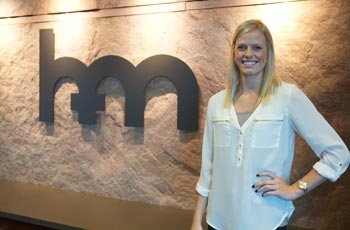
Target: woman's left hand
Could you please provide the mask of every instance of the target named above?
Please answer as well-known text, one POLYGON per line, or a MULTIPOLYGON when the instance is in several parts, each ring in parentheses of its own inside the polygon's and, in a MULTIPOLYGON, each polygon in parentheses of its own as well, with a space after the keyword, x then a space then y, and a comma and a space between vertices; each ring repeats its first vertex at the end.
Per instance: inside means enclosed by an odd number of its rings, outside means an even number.
POLYGON ((265 179, 258 180, 257 182, 253 184, 252 188, 257 190, 254 191, 257 193, 261 193, 263 197, 272 196, 277 196, 282 199, 287 200, 294 200, 300 196, 298 189, 296 189, 291 185, 287 184, 282 178, 277 176, 274 172, 265 171, 257 174, 257 177, 265 177, 265 179), (268 178, 267 180, 266 178, 267 176, 268 178))

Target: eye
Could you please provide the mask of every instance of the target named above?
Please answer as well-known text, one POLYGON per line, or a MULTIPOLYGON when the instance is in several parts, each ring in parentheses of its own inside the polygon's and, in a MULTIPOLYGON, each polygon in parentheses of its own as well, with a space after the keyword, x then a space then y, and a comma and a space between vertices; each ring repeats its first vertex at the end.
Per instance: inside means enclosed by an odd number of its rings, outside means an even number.
POLYGON ((243 44, 239 44, 239 46, 238 44, 236 48, 238 49, 236 50, 243 51, 247 49, 247 46, 243 44))
POLYGON ((260 45, 254 45, 253 49, 256 51, 259 51, 263 49, 264 48, 260 45))

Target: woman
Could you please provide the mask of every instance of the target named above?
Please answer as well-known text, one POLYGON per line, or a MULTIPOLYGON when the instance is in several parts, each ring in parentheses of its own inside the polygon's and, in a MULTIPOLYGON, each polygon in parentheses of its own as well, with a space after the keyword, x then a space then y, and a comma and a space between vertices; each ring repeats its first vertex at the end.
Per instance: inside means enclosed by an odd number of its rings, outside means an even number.
POLYGON ((275 56, 272 37, 267 27, 260 20, 249 20, 238 26, 234 35, 231 58, 232 74, 228 79, 227 89, 216 94, 209 100, 203 138, 202 155, 202 165, 200 177, 196 189, 199 194, 196 206, 191 229, 196 230, 203 229, 201 222, 206 209, 208 229, 227 230, 262 230, 285 229, 289 219, 294 211, 293 201, 327 180, 336 181, 347 168, 350 161, 349 151, 344 143, 334 130, 316 109, 307 97, 294 85, 283 82, 276 78, 274 71, 275 56), (289 184, 290 173, 294 155, 295 141, 295 132, 304 138, 308 144, 319 158, 310 171, 296 182, 289 184))

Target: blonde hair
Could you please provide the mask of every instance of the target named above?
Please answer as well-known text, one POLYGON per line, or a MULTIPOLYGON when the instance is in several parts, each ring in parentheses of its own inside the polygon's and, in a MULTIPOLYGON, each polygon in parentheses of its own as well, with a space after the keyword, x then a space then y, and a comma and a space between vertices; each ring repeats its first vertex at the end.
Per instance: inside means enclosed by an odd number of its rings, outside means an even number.
POLYGON ((233 97, 234 95, 240 80, 239 77, 239 72, 234 60, 235 48, 237 39, 243 35, 251 31, 257 30, 261 31, 264 36, 266 40, 267 46, 268 51, 266 64, 264 69, 262 86, 261 87, 258 100, 256 105, 261 103, 266 104, 277 87, 281 81, 275 76, 275 54, 273 40, 270 32, 266 25, 259 20, 248 20, 238 26, 235 32, 233 37, 233 41, 231 49, 231 55, 229 76, 227 77, 226 93, 224 101, 224 107, 229 108, 233 102, 233 97))

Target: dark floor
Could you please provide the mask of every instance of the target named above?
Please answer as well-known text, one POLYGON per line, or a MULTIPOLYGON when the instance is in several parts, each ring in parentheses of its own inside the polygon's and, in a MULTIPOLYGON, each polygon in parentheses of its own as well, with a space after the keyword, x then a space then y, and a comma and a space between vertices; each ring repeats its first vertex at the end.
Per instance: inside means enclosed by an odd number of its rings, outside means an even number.
POLYGON ((27 223, 16 221, 0 217, 0 230, 53 230, 50 228, 48 228, 40 226, 27 223))

